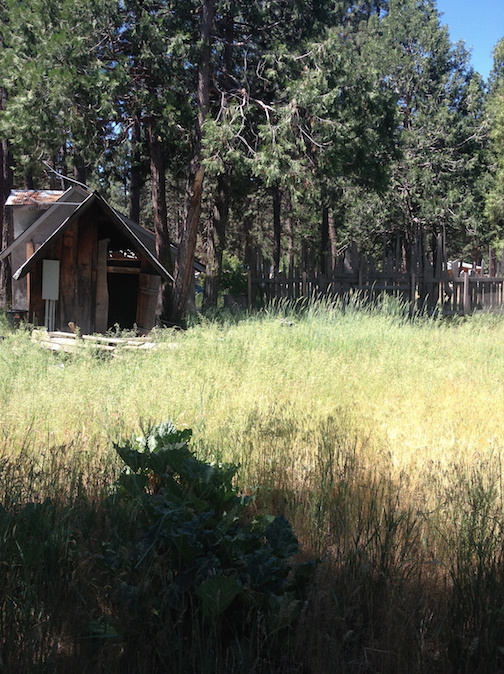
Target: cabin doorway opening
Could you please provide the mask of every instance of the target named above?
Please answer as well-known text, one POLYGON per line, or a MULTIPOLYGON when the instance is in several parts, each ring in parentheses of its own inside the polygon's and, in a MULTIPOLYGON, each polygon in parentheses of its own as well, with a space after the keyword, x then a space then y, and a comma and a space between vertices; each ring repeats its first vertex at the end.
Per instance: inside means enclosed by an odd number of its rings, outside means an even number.
POLYGON ((133 328, 136 321, 139 284, 139 274, 123 273, 108 273, 108 280, 109 305, 108 318, 108 328, 113 329, 117 323, 121 329, 129 329, 133 328))

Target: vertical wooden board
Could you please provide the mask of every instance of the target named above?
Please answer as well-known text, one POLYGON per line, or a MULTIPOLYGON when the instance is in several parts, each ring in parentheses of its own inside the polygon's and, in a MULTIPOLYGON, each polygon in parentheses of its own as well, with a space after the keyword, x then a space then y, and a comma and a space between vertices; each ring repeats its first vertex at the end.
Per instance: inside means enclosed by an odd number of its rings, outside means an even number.
POLYGON ((98 226, 96 220, 93 224, 92 250, 91 265, 91 322, 90 331, 96 331, 96 312, 97 290, 98 253, 98 226))
POLYGON ((93 248, 96 241, 96 226, 92 218, 92 213, 86 212, 83 217, 79 221, 78 227, 79 235, 79 244, 77 252, 77 302, 78 314, 76 323, 81 329, 82 333, 87 334, 93 332, 94 328, 95 304, 95 298, 93 294, 92 274, 93 268, 93 248))
POLYGON ((98 242, 98 254, 96 274, 96 303, 95 326, 95 330, 100 333, 106 332, 108 325, 109 296, 107 280, 107 252, 109 239, 104 239, 98 242))
POLYGON ((344 255, 343 264, 343 269, 344 273, 351 274, 353 270, 352 271, 352 266, 351 251, 348 247, 345 251, 344 255))
POLYGON ((30 299, 30 321, 35 325, 43 326, 45 317, 45 305, 42 296, 42 261, 38 261, 32 268, 29 275, 30 299))
POLYGON ((139 281, 139 287, 136 322, 138 327, 148 330, 152 329, 155 324, 157 301, 158 294, 160 286, 160 276, 149 274, 140 274, 139 281))
MULTIPOLYGON (((27 301, 29 321, 35 325, 44 326, 44 303, 42 299, 42 269, 41 265, 35 265, 27 275, 26 283, 27 285, 27 301)), ((33 241, 26 242, 26 259, 32 256, 35 251, 33 241)))
MULTIPOLYGON (((31 275, 32 274, 28 273, 26 279, 27 306, 29 313, 29 321, 34 323, 32 312, 31 303, 31 275)), ((28 260, 34 252, 34 246, 32 241, 28 241, 25 246, 26 250, 26 260, 28 260)))
POLYGON ((463 299, 462 297, 463 313, 465 314, 469 314, 471 310, 471 301, 469 283, 469 275, 464 273, 463 284, 463 299))
POLYGON ((283 270, 280 270, 278 274, 278 287, 277 296, 279 296, 283 298, 286 296, 286 290, 285 275, 283 270))
MULTIPOLYGON (((18 280, 12 279, 12 306, 14 310, 21 310, 25 311, 29 309, 28 300, 28 286, 27 277, 24 277, 18 280)), ((11 252, 10 258, 12 274, 28 260, 27 248, 20 245, 11 252)))
POLYGON ((70 321, 78 325, 77 296, 76 298, 77 282, 77 264, 78 230, 77 225, 73 224, 63 235, 61 244, 60 287, 60 292, 59 329, 65 331, 69 331, 68 324, 70 321))

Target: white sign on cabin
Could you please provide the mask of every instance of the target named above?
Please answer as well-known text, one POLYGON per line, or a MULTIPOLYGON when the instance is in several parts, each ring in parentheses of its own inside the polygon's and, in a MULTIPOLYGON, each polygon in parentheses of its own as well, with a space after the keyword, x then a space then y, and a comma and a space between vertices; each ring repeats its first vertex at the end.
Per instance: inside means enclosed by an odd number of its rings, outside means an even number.
POLYGON ((44 259, 43 262, 42 285, 42 300, 52 300, 57 301, 59 298, 59 278, 60 264, 59 260, 52 260, 44 259))
POLYGON ((50 331, 54 331, 55 327, 55 323, 56 303, 59 298, 59 280, 60 264, 59 260, 48 260, 43 260, 42 279, 42 298, 45 302, 45 318, 44 323, 46 328, 50 331))

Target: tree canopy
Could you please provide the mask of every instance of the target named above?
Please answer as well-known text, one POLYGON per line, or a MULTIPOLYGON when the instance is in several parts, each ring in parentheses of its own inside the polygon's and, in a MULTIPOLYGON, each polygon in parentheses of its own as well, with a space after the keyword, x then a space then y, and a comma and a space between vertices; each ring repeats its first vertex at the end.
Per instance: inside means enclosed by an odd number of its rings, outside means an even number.
MULTIPOLYGON (((305 245, 322 252, 353 240, 369 251, 383 238, 400 236, 406 249, 418 234, 428 238, 444 230, 453 256, 472 254, 502 239, 504 163, 503 44, 496 45, 494 69, 487 85, 470 65, 470 55, 462 44, 452 44, 433 0, 383 0, 333 3, 326 0, 104 0, 1 0, 0 123, 3 196, 14 186, 48 185, 43 161, 100 191, 117 207, 156 232, 157 256, 171 269, 170 244, 178 245, 174 286, 164 288, 160 312, 162 320, 178 323, 190 308, 193 256, 198 255, 207 266, 205 304, 216 304, 224 253, 237 256, 245 265, 253 246, 260 246, 278 268, 299 259, 305 245)), ((1 211, 4 246, 10 237, 8 224, 1 211)))

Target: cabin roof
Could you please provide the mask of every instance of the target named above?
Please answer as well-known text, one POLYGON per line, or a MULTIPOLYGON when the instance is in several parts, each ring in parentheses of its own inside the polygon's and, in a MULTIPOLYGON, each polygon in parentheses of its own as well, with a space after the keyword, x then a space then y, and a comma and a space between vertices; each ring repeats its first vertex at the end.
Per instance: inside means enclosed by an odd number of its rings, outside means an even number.
MULTIPOLYGON (((19 279, 25 276, 37 261, 43 258, 46 251, 92 204, 97 204, 106 214, 112 223, 127 237, 136 251, 144 254, 157 272, 166 280, 174 281, 173 277, 157 259, 155 252, 155 239, 153 234, 144 228, 130 220, 110 206, 103 197, 96 192, 87 191, 77 186, 73 186, 64 192, 59 191, 57 199, 52 202, 44 202, 50 207, 7 247, 0 254, 0 261, 27 240, 36 240, 38 246, 34 253, 14 272, 13 277, 19 279)), ((16 206, 36 203, 30 199, 35 199, 34 191, 30 191, 30 197, 27 191, 17 191, 12 193, 8 200, 7 205, 16 206)), ((56 191, 36 191, 36 195, 56 195, 56 191)))
MULTIPOLYGON (((141 251, 147 258, 156 271, 166 280, 174 281, 173 277, 157 259, 151 251, 140 239, 123 217, 116 211, 96 192, 92 192, 79 204, 75 206, 73 212, 67 217, 60 218, 58 222, 49 235, 37 249, 13 275, 16 280, 25 276, 37 261, 43 258, 48 248, 93 204, 97 203, 108 216, 113 224, 127 237, 136 251, 141 251)), ((32 228, 37 224, 33 223, 32 228)))
POLYGON ((62 190, 13 190, 6 201, 6 206, 24 206, 47 207, 59 200, 64 193, 62 190))
MULTIPOLYGON (((32 240, 37 247, 48 238, 61 223, 61 222, 72 214, 77 206, 85 200, 90 193, 76 186, 73 186, 64 192, 59 192, 60 196, 57 201, 48 205, 49 207, 20 234, 14 240, 10 245, 0 252, 0 261, 7 257, 14 250, 23 243, 32 240)), ((16 207, 24 205, 14 199, 10 205, 16 207)), ((6 205, 9 205, 9 201, 15 192, 12 192, 8 200, 6 205)))

